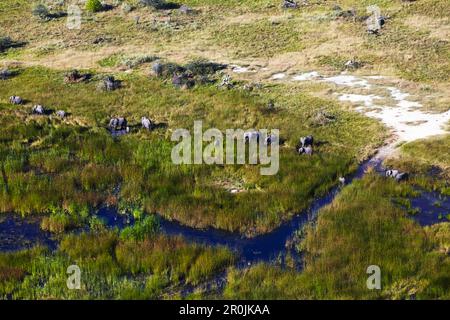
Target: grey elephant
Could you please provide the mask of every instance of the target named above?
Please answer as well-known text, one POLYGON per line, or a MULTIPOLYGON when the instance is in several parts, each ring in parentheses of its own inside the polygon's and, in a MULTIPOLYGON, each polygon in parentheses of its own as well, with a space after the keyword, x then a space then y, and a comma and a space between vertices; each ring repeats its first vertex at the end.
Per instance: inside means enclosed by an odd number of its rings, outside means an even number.
POLYGON ((260 133, 257 131, 248 131, 244 133, 244 140, 246 143, 250 141, 250 140, 254 140, 259 141, 260 133))
POLYGON ((159 62, 155 62, 152 66, 152 70, 155 75, 159 77, 162 76, 163 72, 163 65, 159 62))
POLYGON ((21 97, 17 96, 11 96, 9 99, 10 103, 16 105, 22 104, 23 103, 23 99, 21 97))
POLYGON ((265 139, 265 143, 266 145, 270 145, 274 142, 278 141, 278 136, 274 135, 275 134, 272 134, 268 135, 265 139))
POLYGON ((148 130, 151 130, 153 127, 153 122, 149 119, 146 117, 142 117, 141 120, 142 127, 148 130))
POLYGON ((110 129, 113 130, 123 130, 127 128, 127 120, 123 117, 114 117, 110 120, 109 125, 110 129))
POLYGON ((312 146, 313 146, 314 140, 313 136, 311 135, 309 135, 305 137, 301 137, 300 139, 300 143, 301 147, 312 146))
POLYGON ((35 114, 39 115, 43 115, 45 114, 45 110, 43 106, 41 105, 34 105, 32 109, 32 113, 35 114))
POLYGON ((284 0, 282 6, 284 8, 297 8, 298 6, 298 5, 295 1, 291 0, 284 0))
POLYGON ((300 147, 298 150, 298 153, 301 155, 307 155, 311 156, 313 152, 313 150, 312 146, 308 146, 304 147, 300 147))
POLYGON ((398 182, 402 181, 407 179, 409 175, 407 174, 409 173, 401 172, 398 170, 388 170, 385 172, 385 176, 388 177, 395 179, 398 182))
POLYGON ((66 112, 62 110, 58 110, 57 112, 56 110, 56 115, 61 118, 65 118, 66 116, 66 112))

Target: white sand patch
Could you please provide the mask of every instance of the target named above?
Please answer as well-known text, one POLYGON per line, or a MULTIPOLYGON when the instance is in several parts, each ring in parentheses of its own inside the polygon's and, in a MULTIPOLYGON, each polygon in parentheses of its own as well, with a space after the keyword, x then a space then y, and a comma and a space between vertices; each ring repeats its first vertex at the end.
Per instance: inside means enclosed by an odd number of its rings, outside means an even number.
POLYGON ((444 134, 446 132, 444 128, 446 124, 450 119, 450 111, 440 114, 433 114, 425 113, 418 109, 412 111, 408 108, 402 107, 389 107, 385 106, 378 110, 364 113, 368 116, 379 119, 394 131, 397 136, 399 141, 403 141, 408 142, 436 135, 444 134))
POLYGON ((312 72, 305 73, 298 75, 294 76, 292 79, 295 81, 305 81, 312 80, 320 76, 318 72, 314 71, 312 72))
POLYGON ((336 83, 334 84, 339 85, 351 87, 362 87, 368 89, 372 88, 371 87, 371 86, 368 81, 368 80, 351 75, 341 74, 341 75, 329 77, 325 77, 322 81, 336 83))
POLYGON ((409 96, 409 94, 408 93, 404 93, 402 92, 398 89, 394 87, 387 87, 387 90, 389 90, 391 94, 391 97, 396 100, 399 101, 403 100, 409 96))
POLYGON ((274 80, 280 80, 285 78, 286 76, 286 74, 282 73, 277 73, 271 76, 273 77, 270 77, 274 80))
MULTIPOLYGON (((387 127, 391 128, 396 137, 394 141, 383 149, 380 156, 384 157, 389 153, 395 152, 395 145, 400 142, 408 142, 429 137, 449 133, 445 130, 450 121, 450 111, 438 114, 426 113, 422 108, 422 104, 412 99, 410 94, 392 86, 388 86, 381 84, 378 80, 391 78, 382 75, 368 76, 357 76, 348 74, 345 72, 335 76, 325 76, 321 75, 316 71, 312 71, 293 76, 290 81, 306 81, 329 82, 346 88, 346 93, 338 96, 338 101, 344 101, 354 103, 356 111, 360 112, 367 116, 381 120, 387 127), (388 97, 376 95, 380 90, 384 90, 388 92, 388 97), (367 90, 367 94, 360 94, 361 89, 367 90)), ((270 79, 279 80, 286 78, 286 73, 274 73, 270 79)))
POLYGON ((249 68, 236 65, 231 65, 232 71, 232 72, 237 73, 243 73, 252 72, 249 69, 249 68))
POLYGON ((384 99, 381 97, 376 95, 372 95, 350 94, 344 94, 340 96, 339 96, 338 100, 341 101, 347 101, 355 103, 362 102, 363 102, 366 107, 372 107, 374 106, 374 102, 372 102, 376 99, 384 99))

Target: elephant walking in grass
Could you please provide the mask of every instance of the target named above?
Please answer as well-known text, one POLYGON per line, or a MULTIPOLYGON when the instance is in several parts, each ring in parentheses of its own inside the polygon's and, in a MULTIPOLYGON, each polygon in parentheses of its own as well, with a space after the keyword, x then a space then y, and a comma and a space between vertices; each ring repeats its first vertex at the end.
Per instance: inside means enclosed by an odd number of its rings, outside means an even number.
POLYGON ((56 110, 56 115, 62 119, 66 117, 66 112, 62 110, 58 110, 57 112, 56 110))
POLYGON ((388 170, 385 172, 385 176, 388 177, 395 179, 398 182, 405 180, 408 178, 408 173, 403 173, 398 170, 388 170))
POLYGON ((121 130, 128 130, 127 124, 128 124, 127 120, 123 117, 112 117, 109 123, 109 127, 112 131, 121 130))
POLYGON ((300 138, 300 143, 301 147, 305 147, 310 146, 312 147, 314 142, 314 139, 312 135, 308 135, 308 136, 300 138))
POLYGON ((19 105, 23 103, 23 99, 21 97, 17 96, 11 96, 9 99, 10 103, 14 105, 19 105))
POLYGON ((32 109, 32 113, 35 114, 39 115, 43 115, 45 114, 45 110, 43 106, 41 105, 34 105, 32 109))
POLYGON ((154 126, 153 122, 148 118, 146 117, 142 117, 141 120, 142 127, 150 131, 154 126))
POLYGON ((313 152, 313 150, 312 146, 308 146, 304 147, 300 147, 298 150, 298 153, 301 155, 307 155, 311 156, 313 152))

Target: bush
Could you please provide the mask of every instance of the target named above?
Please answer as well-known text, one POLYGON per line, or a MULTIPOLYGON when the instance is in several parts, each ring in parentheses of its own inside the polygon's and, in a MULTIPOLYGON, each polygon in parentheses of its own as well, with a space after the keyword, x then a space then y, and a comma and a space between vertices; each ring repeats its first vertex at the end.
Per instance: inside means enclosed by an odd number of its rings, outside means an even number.
POLYGON ((179 7, 179 6, 173 3, 169 3, 164 0, 140 0, 140 2, 142 5, 152 7, 156 9, 174 9, 179 7))
POLYGON ((226 65, 221 64, 208 61, 209 60, 202 59, 198 59, 193 61, 192 61, 185 65, 185 69, 197 76, 204 76, 213 74, 220 70, 226 69, 226 65))
POLYGON ((50 13, 48 9, 45 5, 40 3, 34 6, 32 12, 33 15, 38 18, 45 21, 50 19, 50 13))
POLYGON ((12 75, 11 71, 10 71, 7 69, 1 69, 0 72, 0 80, 6 80, 12 75))
POLYGON ((137 67, 145 63, 149 63, 154 61, 154 60, 158 59, 158 57, 151 55, 138 55, 140 56, 127 57, 123 58, 121 62, 122 65, 125 66, 130 69, 137 67))
POLYGON ((11 38, 9 37, 0 37, 0 52, 4 51, 9 48, 13 46, 14 44, 11 38))
POLYGON ((160 223, 158 217, 154 215, 145 217, 143 220, 137 222, 132 226, 124 228, 121 233, 121 238, 129 240, 142 240, 146 238, 154 235, 158 233, 160 229, 160 223))
POLYGON ((86 5, 85 7, 87 11, 95 13, 100 11, 104 8, 103 7, 102 3, 98 0, 88 0, 86 1, 86 5))

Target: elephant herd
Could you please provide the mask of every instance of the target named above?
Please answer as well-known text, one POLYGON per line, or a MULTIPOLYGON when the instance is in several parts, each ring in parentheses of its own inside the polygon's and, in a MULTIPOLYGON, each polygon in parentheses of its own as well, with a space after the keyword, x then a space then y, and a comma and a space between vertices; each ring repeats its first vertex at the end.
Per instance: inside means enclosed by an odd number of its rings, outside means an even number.
MULTIPOLYGON (((129 128, 127 119, 123 117, 113 117, 112 119, 111 117, 109 124, 109 128, 112 132, 119 131, 124 131, 128 133, 130 129, 129 128)), ((152 130, 155 126, 154 122, 148 118, 144 116, 141 118, 141 122, 142 128, 143 128, 147 130, 152 130)))
MULTIPOLYGON (((45 115, 49 113, 49 110, 47 110, 41 105, 34 105, 31 110, 31 113, 37 115, 45 115)), ((9 99, 10 103, 14 105, 21 105, 25 102, 24 101, 20 96, 11 96, 9 99)), ((59 117, 64 119, 67 115, 66 112, 62 110, 58 110, 54 113, 59 117)))
MULTIPOLYGON (((311 134, 300 138, 297 153, 300 155, 307 155, 311 156, 313 152, 314 138, 311 134)), ((129 132, 129 128, 127 119, 123 117, 112 117, 109 122, 109 129, 113 132, 120 131, 129 132)), ((385 176, 394 179, 398 182, 402 181, 408 178, 408 173, 402 172, 398 170, 385 170, 385 176)), ((252 140, 260 141, 261 133, 258 131, 248 131, 244 133, 244 141, 247 143, 252 140)), ((155 127, 155 123, 150 119, 144 116, 141 119, 142 128, 150 131, 155 127)), ((38 115, 45 115, 47 110, 41 105, 34 105, 32 109, 32 113, 38 115)), ((279 137, 273 134, 265 136, 265 145, 269 145, 276 141, 279 141, 279 137)), ((11 96, 9 99, 10 103, 14 105, 20 105, 24 103, 24 100, 18 96, 11 96)), ((68 114, 63 110, 59 110, 54 113, 63 120, 68 114)), ((340 183, 345 183, 345 178, 340 178, 340 183)))
MULTIPOLYGON (((312 155, 313 151, 313 147, 314 139, 312 135, 308 135, 308 136, 300 138, 300 142, 296 150, 298 154, 303 155, 312 155)), ((247 144, 250 140, 252 140, 259 141, 261 134, 259 131, 248 131, 244 133, 244 139, 247 144)), ((275 141, 279 141, 279 137, 273 134, 272 134, 265 136, 265 142, 264 140, 265 145, 269 145, 275 141)))

